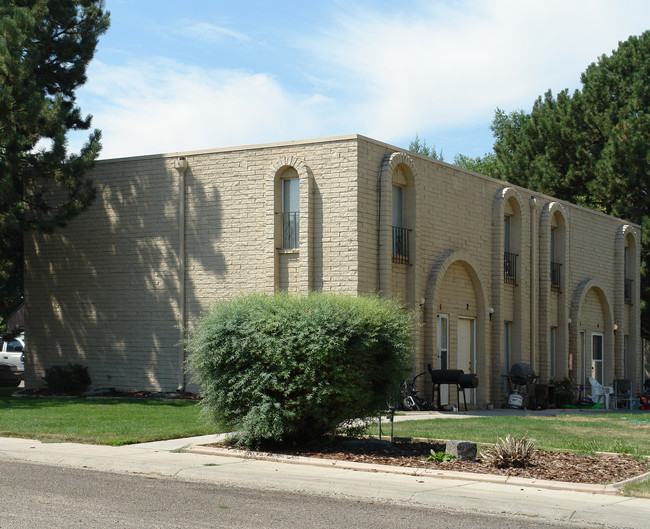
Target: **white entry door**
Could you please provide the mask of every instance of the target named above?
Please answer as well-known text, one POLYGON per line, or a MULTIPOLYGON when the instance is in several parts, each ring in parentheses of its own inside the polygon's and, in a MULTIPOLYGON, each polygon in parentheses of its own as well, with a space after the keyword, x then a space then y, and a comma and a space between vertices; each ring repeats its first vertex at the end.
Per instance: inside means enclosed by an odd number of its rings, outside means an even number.
POLYGON ((603 356, 604 342, 604 335, 601 333, 592 333, 591 367, 591 376, 596 379, 599 383, 604 385, 603 356))
MULTIPOLYGON (((476 364, 475 357, 475 319, 471 318, 458 318, 458 346, 457 369, 461 369, 466 373, 475 373, 475 368, 476 364)), ((471 392, 470 402, 475 402, 475 390, 471 392)))

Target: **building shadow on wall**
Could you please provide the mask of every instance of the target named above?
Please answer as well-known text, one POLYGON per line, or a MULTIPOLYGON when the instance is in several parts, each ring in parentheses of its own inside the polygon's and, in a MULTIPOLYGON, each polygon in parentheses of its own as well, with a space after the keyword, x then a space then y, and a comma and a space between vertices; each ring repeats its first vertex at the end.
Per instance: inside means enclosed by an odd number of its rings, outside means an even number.
MULTIPOLYGON (((44 370, 47 366, 75 362, 88 366, 94 387, 116 387, 123 389, 175 390, 182 379, 180 372, 182 363, 179 328, 181 309, 179 175, 165 159, 137 159, 129 161, 99 163, 94 174, 98 188, 97 199, 90 209, 53 235, 32 234, 33 249, 29 251, 26 267, 28 306, 27 335, 32 337, 33 351, 26 358, 26 379, 28 386, 40 386, 44 370)), ((213 217, 199 233, 194 233, 196 251, 192 254, 191 264, 210 272, 216 282, 226 274, 226 262, 219 247, 222 231, 220 196, 216 188, 208 188, 192 177, 190 168, 186 176, 192 181, 192 200, 210 205, 213 217)), ((185 302, 189 307, 198 305, 197 292, 191 274, 186 274, 185 302)))

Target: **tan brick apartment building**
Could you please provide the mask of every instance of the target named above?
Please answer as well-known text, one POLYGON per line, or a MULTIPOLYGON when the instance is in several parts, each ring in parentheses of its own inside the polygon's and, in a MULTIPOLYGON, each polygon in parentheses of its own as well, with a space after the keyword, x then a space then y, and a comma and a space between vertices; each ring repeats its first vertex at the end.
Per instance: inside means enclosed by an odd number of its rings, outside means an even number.
POLYGON ((27 387, 40 387, 45 367, 71 361, 88 365, 94 386, 169 391, 187 387, 181 332, 215 301, 246 292, 285 290, 305 293, 314 290, 396 296, 418 311, 421 323, 415 330, 414 372, 425 371, 427 364, 476 372, 481 383, 472 398, 480 408, 490 402, 500 406, 506 396, 503 375, 515 361, 530 362, 543 381, 571 374, 579 383, 591 375, 608 384, 615 378, 641 379, 639 287, 640 229, 637 225, 427 158, 359 135, 102 161, 92 171, 99 195, 90 210, 53 235, 29 234, 26 240, 26 327, 30 344, 26 378, 27 387))

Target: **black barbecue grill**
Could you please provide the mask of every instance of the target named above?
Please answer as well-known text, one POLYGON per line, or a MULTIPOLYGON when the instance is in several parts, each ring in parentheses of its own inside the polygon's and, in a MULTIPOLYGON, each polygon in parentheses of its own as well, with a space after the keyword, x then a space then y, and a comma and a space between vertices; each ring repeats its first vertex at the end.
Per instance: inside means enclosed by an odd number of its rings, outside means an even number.
POLYGON ((536 382, 538 378, 533 368, 528 363, 520 362, 512 365, 509 372, 505 376, 509 383, 510 393, 518 394, 522 396, 522 400, 525 404, 528 400, 529 407, 535 407, 533 402, 531 406, 531 399, 534 399, 536 382))
POLYGON ((462 390, 465 412, 467 408, 465 389, 472 389, 478 387, 478 375, 470 373, 466 374, 461 370, 433 370, 430 364, 428 364, 428 370, 431 376, 432 386, 432 405, 435 401, 438 410, 442 410, 440 395, 440 387, 445 384, 450 385, 456 385, 458 406, 460 407, 460 393, 462 390))

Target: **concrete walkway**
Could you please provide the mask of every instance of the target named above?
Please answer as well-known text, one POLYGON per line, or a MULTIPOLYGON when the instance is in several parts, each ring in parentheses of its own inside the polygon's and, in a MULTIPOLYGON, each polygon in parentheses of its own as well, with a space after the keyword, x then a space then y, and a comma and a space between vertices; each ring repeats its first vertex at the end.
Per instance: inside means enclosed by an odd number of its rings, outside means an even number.
POLYGON ((437 418, 467 418, 484 417, 507 416, 543 416, 590 415, 606 413, 614 413, 623 417, 628 416, 645 416, 650 422, 650 411, 646 410, 630 410, 622 409, 614 410, 578 408, 570 409, 565 408, 536 410, 535 411, 518 409, 498 408, 490 410, 460 410, 455 412, 445 411, 396 412, 395 420, 421 420, 437 418))
POLYGON ((436 471, 420 472, 360 464, 346 465, 320 460, 314 461, 291 457, 259 459, 240 457, 201 446, 219 440, 223 436, 206 436, 118 447, 64 443, 42 443, 38 441, 12 438, 0 438, 0 462, 14 460, 35 463, 198 482, 207 482, 247 488, 280 490, 362 501, 391 503, 441 510, 513 515, 575 524, 583 527, 587 525, 646 529, 650 518, 650 499, 624 498, 603 486, 565 485, 529 480, 436 471))

